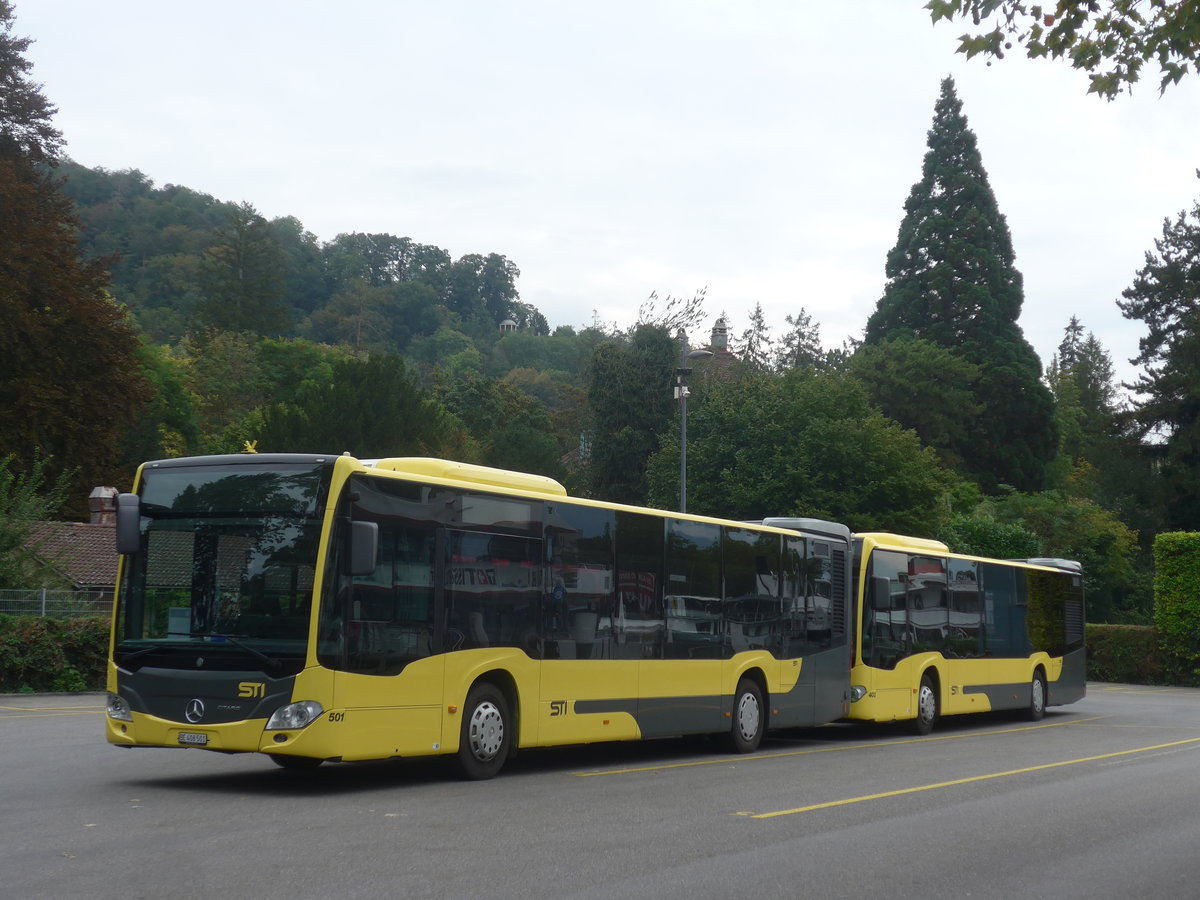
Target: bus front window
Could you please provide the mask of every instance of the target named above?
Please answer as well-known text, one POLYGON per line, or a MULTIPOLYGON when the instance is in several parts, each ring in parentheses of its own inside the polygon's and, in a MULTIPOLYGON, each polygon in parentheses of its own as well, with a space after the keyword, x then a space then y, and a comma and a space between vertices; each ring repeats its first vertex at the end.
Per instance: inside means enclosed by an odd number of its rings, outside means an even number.
POLYGON ((305 656, 323 503, 329 480, 329 467, 315 463, 262 465, 231 463, 223 465, 168 466, 144 470, 141 485, 141 551, 126 558, 118 598, 115 662, 121 667, 263 668, 277 674, 299 671, 305 656))

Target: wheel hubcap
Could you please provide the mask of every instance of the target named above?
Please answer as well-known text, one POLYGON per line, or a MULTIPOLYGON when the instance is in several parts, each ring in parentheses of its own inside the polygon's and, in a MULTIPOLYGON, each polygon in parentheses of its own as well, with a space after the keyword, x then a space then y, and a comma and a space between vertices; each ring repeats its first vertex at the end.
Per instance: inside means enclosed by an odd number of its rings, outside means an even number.
POLYGON ((1043 711, 1044 707, 1044 688, 1040 679, 1035 679, 1032 688, 1032 705, 1035 712, 1039 713, 1043 711))
POLYGON ((934 718, 936 708, 935 699, 932 689, 926 685, 922 685, 919 695, 918 713, 922 720, 931 722, 934 718))
POLYGON ((483 762, 493 760, 502 748, 504 737, 504 721, 499 709, 495 704, 486 701, 476 706, 470 719, 468 737, 471 751, 475 758, 483 762))
POLYGON ((737 727, 742 738, 748 741, 753 739, 759 730, 761 718, 761 712, 757 698, 752 694, 747 692, 741 695, 736 713, 737 717, 737 727))

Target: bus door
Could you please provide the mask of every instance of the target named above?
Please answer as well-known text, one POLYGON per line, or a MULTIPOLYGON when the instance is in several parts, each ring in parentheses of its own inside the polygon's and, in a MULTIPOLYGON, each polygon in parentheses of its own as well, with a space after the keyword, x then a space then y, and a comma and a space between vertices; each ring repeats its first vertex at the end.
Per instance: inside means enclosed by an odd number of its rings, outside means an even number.
POLYGON ((724 695, 733 693, 733 686, 724 686, 725 663, 732 649, 724 628, 720 525, 675 519, 666 519, 665 576, 662 583, 662 593, 643 596, 639 605, 649 605, 641 614, 644 623, 643 648, 649 651, 639 665, 639 719, 644 736, 668 735, 723 731, 730 725, 724 714, 728 704, 724 695))
MULTIPOLYGON (((334 670, 334 699, 342 723, 346 760, 430 753, 441 741, 441 716, 445 657, 438 655, 437 534, 436 528, 426 519, 419 487, 383 479, 367 477, 355 479, 351 518, 379 524, 378 564, 371 575, 337 575, 338 589, 323 601, 318 654, 323 665, 334 670)), ((348 553, 346 532, 337 541, 337 553, 348 553)))
MULTIPOLYGON (((546 744, 579 741, 631 739, 639 735, 637 720, 638 663, 628 650, 626 623, 617 599, 618 581, 614 561, 615 512, 609 510, 550 501, 546 506, 544 526, 546 574, 540 609, 541 700, 539 704, 539 741, 546 744)), ((640 642, 631 646, 640 651, 640 642)))

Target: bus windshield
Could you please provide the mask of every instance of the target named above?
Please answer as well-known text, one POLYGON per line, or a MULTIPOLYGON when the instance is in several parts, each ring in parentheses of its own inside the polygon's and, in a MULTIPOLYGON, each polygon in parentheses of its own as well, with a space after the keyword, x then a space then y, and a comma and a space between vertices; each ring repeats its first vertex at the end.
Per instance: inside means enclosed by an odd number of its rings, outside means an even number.
POLYGON ((140 486, 141 550, 126 557, 118 597, 114 661, 126 670, 148 666, 226 669, 259 669, 279 675, 300 670, 305 657, 322 514, 331 466, 312 462, 264 465, 238 463, 145 468, 140 486))

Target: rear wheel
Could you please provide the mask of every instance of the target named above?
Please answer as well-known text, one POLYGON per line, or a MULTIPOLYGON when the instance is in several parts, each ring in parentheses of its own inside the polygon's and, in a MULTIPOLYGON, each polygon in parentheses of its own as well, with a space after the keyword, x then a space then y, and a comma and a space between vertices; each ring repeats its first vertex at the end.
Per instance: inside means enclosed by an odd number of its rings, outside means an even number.
POLYGON ((751 678, 742 678, 735 693, 732 713, 733 721, 730 736, 730 743, 733 750, 740 753, 749 753, 757 749, 761 742, 765 731, 765 708, 762 692, 758 684, 751 678))
POLYGON ((1031 686, 1031 697, 1030 704, 1026 711, 1026 717, 1032 721, 1040 721, 1045 714, 1047 693, 1045 680, 1040 670, 1034 674, 1031 686))
POLYGON ((931 675, 925 674, 922 678, 917 696, 917 716, 913 723, 913 728, 916 734, 923 736, 931 733, 938 717, 938 699, 934 681, 931 675))
POLYGON ((485 683, 474 687, 469 694, 464 708, 458 755, 459 765, 465 777, 474 780, 481 780, 493 777, 500 771, 509 753, 512 738, 508 704, 502 692, 492 684, 485 683))

